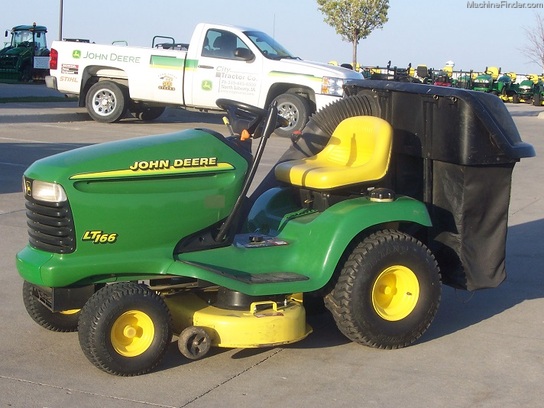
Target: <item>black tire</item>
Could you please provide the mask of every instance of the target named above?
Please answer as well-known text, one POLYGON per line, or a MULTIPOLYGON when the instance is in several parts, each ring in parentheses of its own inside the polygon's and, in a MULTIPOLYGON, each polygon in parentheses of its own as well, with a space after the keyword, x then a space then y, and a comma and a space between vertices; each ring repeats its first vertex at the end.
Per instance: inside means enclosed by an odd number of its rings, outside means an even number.
POLYGON ((168 308, 160 296, 143 285, 130 282, 123 282, 106 286, 91 297, 82 310, 79 325, 79 342, 86 357, 98 368, 108 373, 123 376, 131 376, 144 374, 154 369, 160 362, 172 338, 171 319, 168 308))
POLYGON ((164 113, 165 109, 165 107, 147 107, 137 113, 137 118, 143 121, 152 121, 158 118, 164 113))
POLYGON ((23 83, 30 82, 33 78, 32 79, 33 73, 33 69, 31 65, 25 65, 22 69, 20 78, 20 82, 25 82, 23 83))
POLYGON ((94 121, 105 123, 111 123, 116 122, 123 118, 126 112, 128 104, 128 91, 126 87, 111 81, 100 81, 91 86, 86 96, 86 107, 89 114, 94 121))
POLYGON ((520 102, 520 99, 518 94, 516 93, 515 92, 512 96, 512 103, 517 104, 520 102))
POLYGON ((541 96, 540 91, 533 93, 533 105, 536 106, 541 106, 541 96))
POLYGON ((292 133, 303 129, 308 121, 311 110, 308 100, 296 94, 290 93, 286 93, 281 95, 280 95, 273 100, 277 102, 278 115, 286 119, 289 123, 289 126, 278 128, 274 132, 281 137, 291 137, 292 133))
POLYGON ((178 348, 182 355, 191 360, 197 360, 205 356, 209 352, 211 345, 211 341, 210 337, 202 327, 191 326, 184 329, 181 333, 178 340, 178 348))
POLYGON ((441 297, 441 285, 438 265, 433 255, 423 244, 414 238, 399 231, 385 230, 374 233, 363 240, 352 251, 344 264, 334 288, 325 298, 325 304, 332 314, 340 331, 352 341, 365 345, 382 349, 395 349, 407 346, 416 341, 428 328, 435 316, 441 297))
POLYGON ((53 312, 50 310, 39 301, 34 294, 35 290, 33 285, 26 281, 23 284, 23 300, 25 308, 32 319, 41 326, 49 330, 56 332, 74 332, 78 330, 78 322, 81 312, 80 310, 71 310, 63 312, 53 312))

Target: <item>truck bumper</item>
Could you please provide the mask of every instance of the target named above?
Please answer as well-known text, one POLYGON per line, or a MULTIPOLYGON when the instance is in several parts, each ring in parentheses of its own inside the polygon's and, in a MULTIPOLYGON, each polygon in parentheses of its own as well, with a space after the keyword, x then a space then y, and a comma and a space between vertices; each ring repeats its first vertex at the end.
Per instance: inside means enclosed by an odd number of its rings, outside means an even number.
POLYGON ((57 78, 49 75, 48 74, 45 78, 45 83, 47 88, 58 90, 57 83, 57 78))
POLYGON ((338 96, 337 96, 321 94, 317 94, 315 95, 316 103, 316 110, 320 110, 321 109, 325 106, 338 100, 342 98, 338 96))

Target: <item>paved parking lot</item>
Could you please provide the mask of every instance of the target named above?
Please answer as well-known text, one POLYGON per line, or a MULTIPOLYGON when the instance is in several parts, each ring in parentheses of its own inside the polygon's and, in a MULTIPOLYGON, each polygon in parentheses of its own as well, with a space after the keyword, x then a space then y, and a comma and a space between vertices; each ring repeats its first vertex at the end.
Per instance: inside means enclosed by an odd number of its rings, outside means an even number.
MULTIPOLYGON (((509 223, 507 258, 508 279, 499 288, 469 293, 444 287, 442 304, 432 326, 417 344, 401 350, 381 351, 350 343, 337 330, 328 314, 318 313, 309 317, 315 332, 302 342, 284 347, 254 350, 215 349, 204 359, 192 362, 181 356, 174 341, 164 361, 154 373, 134 378, 120 378, 103 373, 90 364, 80 350, 76 333, 52 333, 36 325, 25 312, 21 297, 21 280, 14 265, 14 255, 27 243, 26 220, 20 183, 22 173, 34 160, 58 152, 89 144, 138 136, 171 132, 190 127, 206 127, 225 132, 219 115, 170 110, 154 124, 130 120, 111 125, 92 122, 83 110, 70 103, 0 103, 0 272, 2 279, 0 290, 0 407, 232 407, 474 407, 517 407, 540 406, 544 396, 544 241, 541 236, 544 229, 544 164, 539 156, 518 163, 514 171, 509 223)), ((508 105, 524 141, 534 144, 537 154, 544 151, 544 121, 536 116, 543 109, 527 105, 508 105)), ((273 137, 263 165, 269 167, 288 144, 287 140, 273 137)))

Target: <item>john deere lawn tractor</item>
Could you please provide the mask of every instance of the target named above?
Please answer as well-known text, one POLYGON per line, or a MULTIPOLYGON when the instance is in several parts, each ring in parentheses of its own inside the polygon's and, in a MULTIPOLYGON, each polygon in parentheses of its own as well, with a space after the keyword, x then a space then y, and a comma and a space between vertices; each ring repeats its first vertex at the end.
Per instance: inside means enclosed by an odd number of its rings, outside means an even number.
POLYGON ((228 137, 204 128, 89 146, 39 160, 28 168, 23 179, 28 221, 29 244, 16 255, 17 268, 23 280, 23 300, 29 314, 39 325, 54 331, 78 331, 80 346, 91 363, 109 373, 126 376, 146 373, 156 368, 175 334, 181 353, 190 360, 205 356, 210 347, 249 348, 279 346, 303 340, 312 330, 306 322, 305 298, 322 296, 340 331, 353 342, 382 349, 394 349, 411 345, 423 335, 433 320, 441 299, 441 283, 471 291, 498 286, 505 277, 505 249, 511 173, 519 159, 534 156, 533 147, 522 142, 513 121, 500 100, 490 95, 458 89, 398 82, 363 80, 345 85, 347 97, 316 113, 301 134, 293 135, 293 145, 249 197, 248 192, 269 138, 281 121, 274 106, 264 110, 231 100, 218 100, 217 105, 226 110, 231 133, 228 137))
POLYGON ((485 71, 474 78, 472 82, 472 89, 476 91, 491 93, 498 95, 500 93, 497 87, 497 81, 499 77, 500 73, 500 68, 494 67, 486 67, 485 71))

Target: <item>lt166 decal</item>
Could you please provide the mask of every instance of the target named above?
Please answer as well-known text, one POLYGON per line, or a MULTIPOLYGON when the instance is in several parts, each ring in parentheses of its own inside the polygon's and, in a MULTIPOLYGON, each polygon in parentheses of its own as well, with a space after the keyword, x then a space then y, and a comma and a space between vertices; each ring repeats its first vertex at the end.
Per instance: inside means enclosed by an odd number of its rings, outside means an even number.
POLYGON ((118 235, 117 233, 105 233, 100 230, 86 230, 82 238, 83 241, 90 241, 96 244, 101 244, 114 243, 117 241, 118 235))

